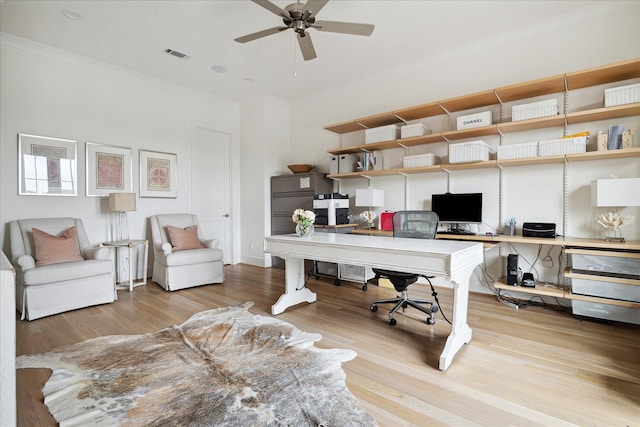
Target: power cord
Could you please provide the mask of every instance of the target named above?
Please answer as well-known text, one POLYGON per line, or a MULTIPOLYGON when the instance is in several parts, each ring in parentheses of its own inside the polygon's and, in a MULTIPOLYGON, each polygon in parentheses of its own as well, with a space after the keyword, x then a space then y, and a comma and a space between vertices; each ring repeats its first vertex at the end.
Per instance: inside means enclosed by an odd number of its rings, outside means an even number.
POLYGON ((446 322, 451 325, 451 321, 447 318, 442 309, 439 302, 438 295, 429 277, 424 275, 421 275, 421 277, 425 278, 429 284, 432 292, 432 294, 431 294, 434 298, 435 303, 446 322))

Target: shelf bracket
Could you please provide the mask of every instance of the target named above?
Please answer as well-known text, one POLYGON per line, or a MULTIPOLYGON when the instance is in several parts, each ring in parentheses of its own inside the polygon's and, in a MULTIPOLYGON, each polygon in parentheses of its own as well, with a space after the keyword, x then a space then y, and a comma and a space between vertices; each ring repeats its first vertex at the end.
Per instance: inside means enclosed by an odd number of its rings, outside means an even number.
POLYGON ((405 124, 408 122, 403 118, 394 112, 391 113, 398 119, 405 124))
POLYGON ((370 175, 363 174, 365 173, 361 173, 360 176, 368 180, 370 185, 370 183, 372 178, 370 175))

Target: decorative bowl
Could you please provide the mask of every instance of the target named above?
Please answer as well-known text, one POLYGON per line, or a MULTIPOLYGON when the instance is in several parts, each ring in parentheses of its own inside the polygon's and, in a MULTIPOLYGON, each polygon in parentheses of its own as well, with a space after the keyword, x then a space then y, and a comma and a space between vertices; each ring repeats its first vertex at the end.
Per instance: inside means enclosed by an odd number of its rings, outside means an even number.
POLYGON ((294 173, 306 173, 312 170, 315 166, 316 165, 310 164, 293 164, 286 166, 294 173))

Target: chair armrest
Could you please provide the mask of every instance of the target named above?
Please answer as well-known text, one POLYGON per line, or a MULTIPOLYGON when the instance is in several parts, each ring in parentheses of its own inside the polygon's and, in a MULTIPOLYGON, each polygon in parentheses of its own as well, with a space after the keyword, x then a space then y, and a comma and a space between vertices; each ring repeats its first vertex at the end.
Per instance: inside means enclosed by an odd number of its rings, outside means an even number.
POLYGON ((172 246, 171 244, 167 242, 168 243, 163 243, 161 246, 161 248, 165 256, 171 254, 173 251, 172 246))
POLYGON ((91 247, 83 249, 83 255, 84 259, 93 259, 98 260, 109 259, 109 248, 105 247, 91 247))
POLYGON ((218 239, 212 239, 210 240, 206 240, 203 242, 205 247, 207 248, 214 249, 218 247, 219 241, 218 239))
POLYGON ((31 269, 35 267, 35 261, 33 257, 29 255, 23 255, 16 257, 13 259, 13 263, 19 265, 22 270, 26 270, 31 269))

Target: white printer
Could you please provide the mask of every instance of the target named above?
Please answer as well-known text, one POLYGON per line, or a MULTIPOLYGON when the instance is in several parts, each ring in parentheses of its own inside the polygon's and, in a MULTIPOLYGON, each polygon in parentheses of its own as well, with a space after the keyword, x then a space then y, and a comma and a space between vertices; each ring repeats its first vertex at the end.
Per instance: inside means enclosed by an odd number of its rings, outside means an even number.
POLYGON ((348 194, 332 193, 328 194, 319 194, 314 196, 313 207, 316 218, 315 223, 319 225, 335 225, 348 224, 349 200, 348 194))

